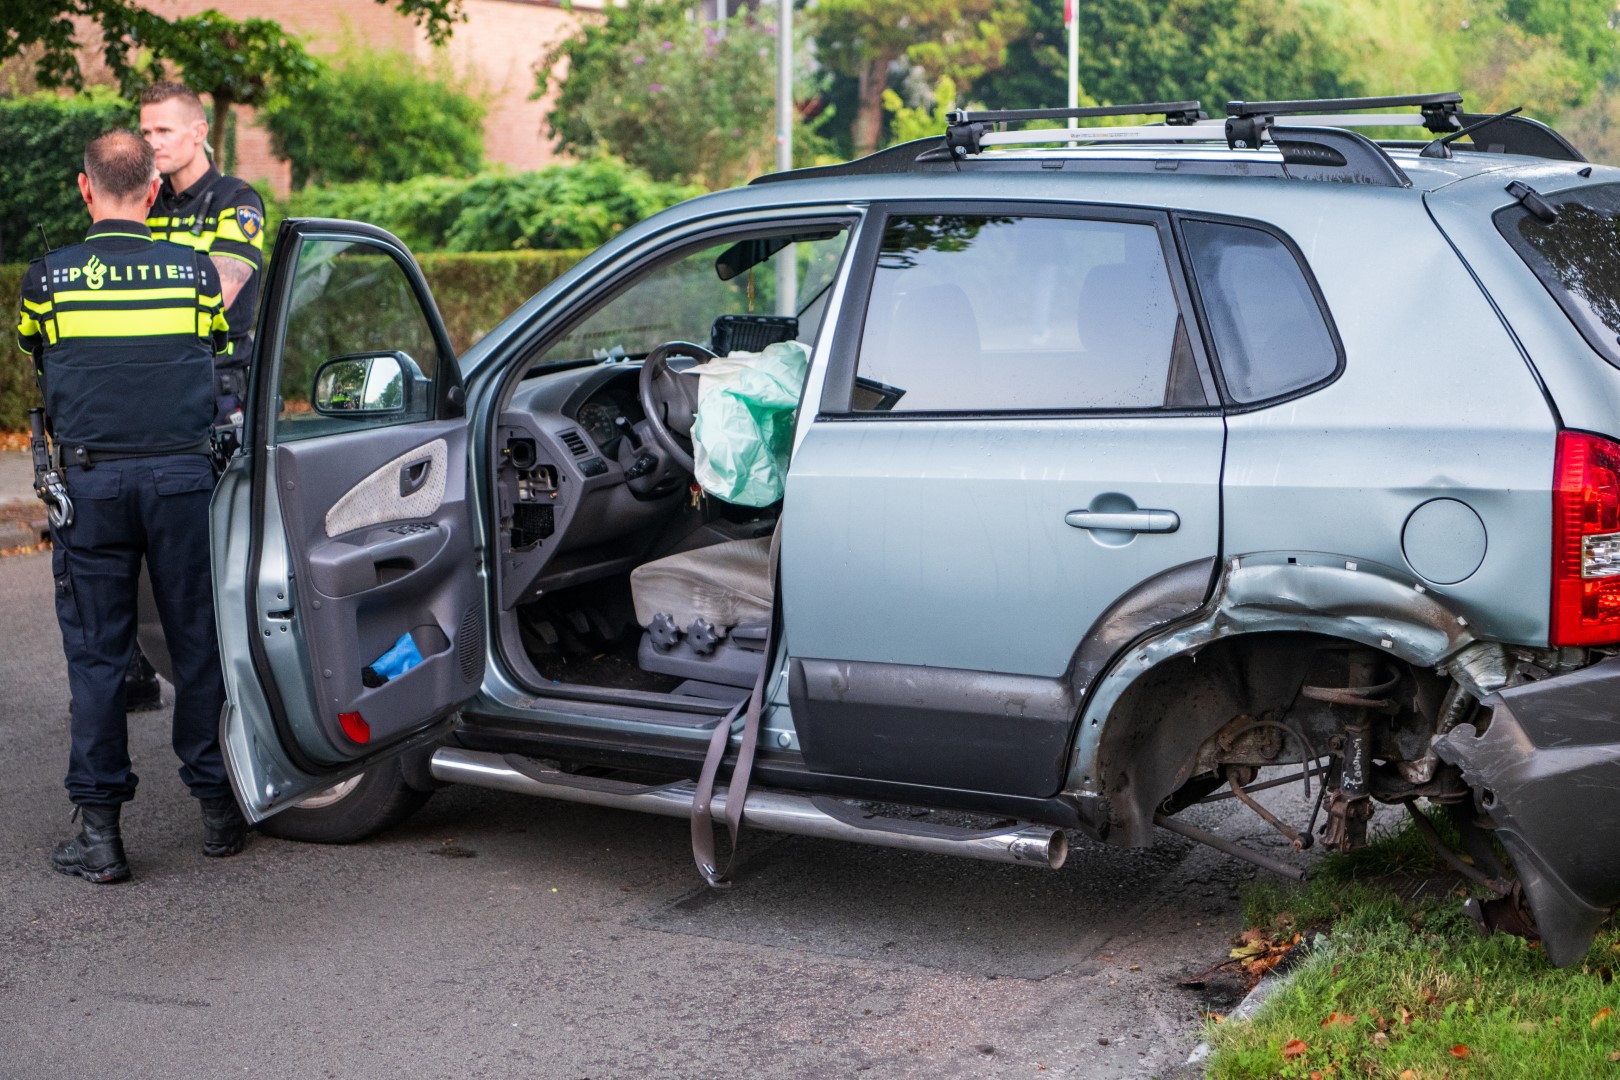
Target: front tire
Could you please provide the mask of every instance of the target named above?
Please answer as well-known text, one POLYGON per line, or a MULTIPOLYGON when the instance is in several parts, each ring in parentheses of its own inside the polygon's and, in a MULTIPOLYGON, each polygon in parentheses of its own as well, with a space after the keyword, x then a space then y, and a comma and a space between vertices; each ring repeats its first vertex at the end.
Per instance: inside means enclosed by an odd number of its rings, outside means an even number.
POLYGON ((263 821, 257 828, 263 834, 282 839, 313 843, 348 844, 359 842, 402 822, 426 802, 432 793, 413 788, 405 781, 398 757, 379 764, 327 790, 313 794, 298 804, 263 821))

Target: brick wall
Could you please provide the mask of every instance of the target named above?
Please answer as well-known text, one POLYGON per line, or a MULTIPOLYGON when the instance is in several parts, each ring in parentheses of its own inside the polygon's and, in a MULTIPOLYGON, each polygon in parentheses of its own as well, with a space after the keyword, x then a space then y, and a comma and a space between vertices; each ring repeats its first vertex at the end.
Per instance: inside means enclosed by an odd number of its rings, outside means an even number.
MULTIPOLYGON (((549 100, 528 101, 535 86, 533 67, 551 44, 575 31, 581 18, 555 0, 464 0, 468 22, 456 25, 448 49, 457 72, 471 73, 474 85, 486 95, 485 143, 487 160, 515 169, 533 169, 558 157, 543 129, 543 116, 551 108, 549 100)), ((429 59, 434 51, 412 21, 388 5, 367 0, 161 0, 141 0, 146 7, 173 19, 212 8, 234 19, 272 18, 304 40, 313 54, 332 54, 351 38, 375 48, 396 48, 429 59)), ((252 123, 252 109, 237 108, 237 174, 283 196, 290 186, 290 168, 272 154, 267 133, 252 123)), ((601 2, 574 0, 573 9, 600 8, 601 2)))

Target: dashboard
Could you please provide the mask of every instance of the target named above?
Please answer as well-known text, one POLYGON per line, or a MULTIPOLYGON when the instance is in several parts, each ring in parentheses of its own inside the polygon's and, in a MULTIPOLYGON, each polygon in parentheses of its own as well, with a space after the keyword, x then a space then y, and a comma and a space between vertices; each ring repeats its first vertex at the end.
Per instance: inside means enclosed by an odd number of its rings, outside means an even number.
POLYGON ((619 423, 635 424, 646 418, 638 399, 639 365, 609 361, 580 368, 539 373, 521 382, 497 424, 494 463, 498 510, 499 592, 503 609, 539 597, 542 593, 627 571, 644 557, 662 524, 684 502, 685 487, 653 498, 632 493, 624 471, 636 456, 619 423))

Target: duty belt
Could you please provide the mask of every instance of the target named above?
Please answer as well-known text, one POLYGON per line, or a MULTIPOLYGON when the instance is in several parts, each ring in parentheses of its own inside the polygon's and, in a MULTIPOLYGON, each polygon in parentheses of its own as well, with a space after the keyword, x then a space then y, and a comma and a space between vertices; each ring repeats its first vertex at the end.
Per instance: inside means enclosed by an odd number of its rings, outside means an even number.
POLYGON ((166 449, 133 451, 127 450, 98 450, 82 445, 60 443, 55 447, 57 468, 76 466, 88 469, 99 463, 130 459, 196 454, 207 456, 212 454, 212 442, 206 439, 200 442, 186 446, 166 449))

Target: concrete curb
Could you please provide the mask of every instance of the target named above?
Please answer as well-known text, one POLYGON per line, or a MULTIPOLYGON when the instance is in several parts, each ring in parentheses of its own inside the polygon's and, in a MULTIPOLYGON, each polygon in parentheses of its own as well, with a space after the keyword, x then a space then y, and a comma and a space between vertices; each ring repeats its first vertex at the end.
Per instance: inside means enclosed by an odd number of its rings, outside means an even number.
MULTIPOLYGON (((1251 1020, 1268 999, 1289 985, 1304 962, 1319 951, 1326 951, 1330 945, 1329 935, 1321 932, 1303 943, 1278 966, 1284 970, 1271 969, 1226 1017, 1226 1024, 1251 1020)), ((1202 1067, 1212 1053, 1212 1048, 1207 1040, 1202 1040, 1193 1048, 1184 1066, 1203 1072, 1202 1067)))

